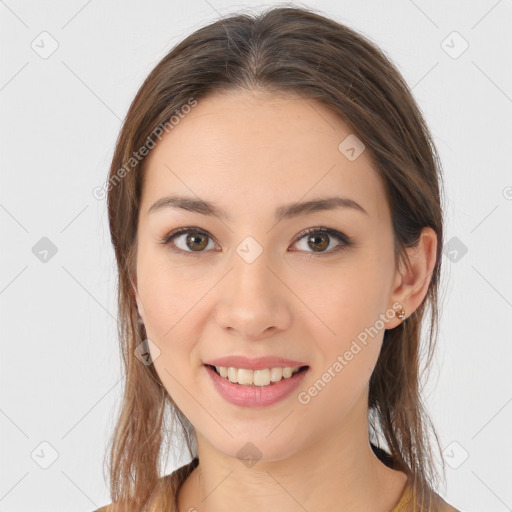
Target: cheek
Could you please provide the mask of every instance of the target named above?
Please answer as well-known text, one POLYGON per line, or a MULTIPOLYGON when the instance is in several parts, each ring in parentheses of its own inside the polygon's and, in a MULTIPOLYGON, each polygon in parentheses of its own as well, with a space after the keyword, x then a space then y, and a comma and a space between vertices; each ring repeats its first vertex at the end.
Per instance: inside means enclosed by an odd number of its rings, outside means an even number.
POLYGON ((163 342, 172 338, 180 321, 200 298, 203 292, 200 287, 193 286, 188 280, 183 278, 183 272, 178 268, 172 268, 160 252, 146 250, 142 248, 138 256, 137 271, 138 291, 144 307, 145 315, 146 331, 163 342))
POLYGON ((305 390, 304 401, 311 400, 312 407, 322 410, 325 415, 325 428, 342 421, 365 390, 375 367, 381 350, 384 327, 379 319, 380 309, 382 302, 375 288, 375 278, 366 274, 357 275, 353 274, 340 276, 339 284, 333 284, 330 293, 317 298, 314 307, 323 322, 312 335, 317 344, 316 350, 320 351, 322 355, 317 370, 310 380, 311 387, 305 390))
POLYGON ((363 387, 371 376, 380 352, 385 325, 382 319, 386 311, 386 291, 387 287, 386 274, 377 262, 365 261, 361 258, 357 263, 336 269, 332 266, 328 269, 316 270, 315 281, 317 287, 300 286, 297 292, 311 311, 306 312, 309 325, 318 324, 309 331, 317 341, 324 358, 320 372, 330 369, 330 375, 325 375, 322 381, 332 380, 338 382, 334 386, 337 390, 337 395, 340 401, 350 401, 353 392, 363 387), (329 377, 335 374, 336 378, 329 377))
POLYGON ((197 363, 197 342, 200 338, 205 319, 204 307, 207 301, 205 296, 217 280, 211 272, 206 275, 200 266, 187 261, 180 265, 172 264, 165 251, 153 250, 141 244, 137 260, 137 275, 138 291, 145 310, 144 318, 147 337, 154 342, 160 352, 154 363, 155 368, 168 391, 179 395, 180 389, 178 382, 183 382, 190 378, 190 368, 191 362, 197 363), (173 380, 174 375, 178 380, 173 380))
POLYGON ((370 299, 363 294, 357 299, 353 293, 350 300, 340 298, 334 306, 330 305, 325 318, 325 322, 335 334, 329 333, 317 338, 322 344, 321 350, 326 357, 322 370, 329 369, 331 374, 339 375, 336 380, 345 382, 341 386, 341 396, 350 395, 355 385, 356 389, 361 386, 369 379, 377 361, 381 347, 384 329, 382 322, 378 320, 378 314, 372 314, 370 299))
POLYGON ((356 336, 366 328, 373 326, 381 313, 385 313, 387 284, 386 273, 377 262, 359 260, 353 259, 326 266, 310 265, 309 269, 304 266, 301 273, 297 273, 294 279, 294 291, 301 299, 310 312, 307 318, 319 318, 322 335, 331 336, 332 340, 348 340, 356 336))
POLYGON ((143 301, 145 312, 145 325, 147 337, 158 347, 157 357, 153 359, 154 367, 166 390, 181 410, 188 416, 187 401, 190 401, 190 395, 184 390, 193 388, 190 361, 194 354, 195 341, 198 334, 190 331, 190 327, 195 324, 194 319, 195 308, 193 306, 200 296, 196 296, 176 274, 154 266, 150 267, 150 271, 142 271, 139 282, 139 294, 143 301))

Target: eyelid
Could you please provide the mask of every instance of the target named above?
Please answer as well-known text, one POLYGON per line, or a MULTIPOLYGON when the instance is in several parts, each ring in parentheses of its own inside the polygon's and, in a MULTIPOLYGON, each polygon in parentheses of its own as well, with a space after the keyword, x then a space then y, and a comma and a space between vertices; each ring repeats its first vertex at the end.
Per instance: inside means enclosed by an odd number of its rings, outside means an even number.
MULTIPOLYGON (((314 252, 304 251, 311 256, 326 256, 334 254, 346 248, 356 245, 351 237, 335 229, 322 226, 317 226, 304 229, 293 239, 292 246, 309 234, 314 233, 324 233, 337 240, 341 243, 333 249, 323 252, 314 252)), ((206 230, 196 227, 181 227, 174 230, 169 233, 158 242, 163 245, 171 245, 172 241, 179 236, 185 234, 197 234, 204 235, 212 240, 219 245, 215 238, 206 230)), ((194 256, 198 256, 212 251, 185 251, 175 247, 171 247, 171 251, 181 254, 194 256)), ((305 252, 299 250, 298 252, 305 252)))

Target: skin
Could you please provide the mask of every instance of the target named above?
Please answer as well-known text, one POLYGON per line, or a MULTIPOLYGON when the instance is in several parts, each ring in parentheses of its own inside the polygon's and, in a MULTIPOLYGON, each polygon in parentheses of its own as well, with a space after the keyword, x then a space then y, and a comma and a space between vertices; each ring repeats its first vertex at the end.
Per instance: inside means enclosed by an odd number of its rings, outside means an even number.
POLYGON ((424 299, 435 260, 437 239, 433 229, 425 228, 417 248, 409 249, 410 266, 400 265, 394 259, 391 216, 382 185, 367 151, 351 162, 337 148, 351 131, 344 123, 318 103, 295 96, 270 96, 254 90, 211 95, 201 100, 148 155, 138 226, 137 264, 134 285, 138 306, 149 338, 160 351, 153 363, 166 389, 196 429, 200 465, 185 482, 179 495, 179 511, 213 512, 231 510, 325 511, 329 510, 389 512, 398 501, 407 482, 406 474, 387 468, 372 452, 368 439, 367 401, 369 380, 378 358, 385 329, 394 329, 402 320, 388 315, 381 330, 306 406, 298 402, 296 394, 309 388, 348 349, 355 338, 399 302, 409 317, 424 299), (272 406, 249 408, 229 404, 216 392, 203 366, 204 361, 232 354, 281 356, 307 362, 311 369, 297 392, 272 406), (316 212, 276 223, 273 210, 282 205, 335 194, 355 200, 368 214, 350 208, 316 212), (212 201, 230 215, 229 221, 169 207, 148 214, 149 206, 170 193, 212 201), (321 226, 335 229, 354 239, 354 245, 334 253, 340 242, 331 236, 323 250, 307 245, 308 237, 294 239, 303 229, 321 226), (178 254, 158 241, 178 227, 197 227, 209 233, 199 253, 186 246, 187 234, 181 234, 174 244, 193 255, 178 254), (264 249, 252 264, 240 257, 235 248, 249 235, 264 249), (250 467, 237 458, 237 452, 249 441, 261 451, 261 459, 250 467))

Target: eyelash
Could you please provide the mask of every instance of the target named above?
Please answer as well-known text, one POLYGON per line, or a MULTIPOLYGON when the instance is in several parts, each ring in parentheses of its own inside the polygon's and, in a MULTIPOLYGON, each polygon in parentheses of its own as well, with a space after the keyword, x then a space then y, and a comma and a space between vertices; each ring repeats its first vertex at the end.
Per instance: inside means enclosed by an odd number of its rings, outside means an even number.
MULTIPOLYGON (((352 239, 346 235, 336 230, 320 226, 315 228, 308 228, 297 235, 293 243, 295 244, 307 235, 314 233, 321 233, 326 234, 338 240, 342 244, 326 252, 310 252, 311 256, 326 256, 334 254, 354 245, 354 243, 352 239)), ((204 235, 214 241, 213 237, 207 232, 198 228, 189 227, 187 228, 179 228, 173 231, 158 242, 163 245, 170 245, 172 241, 180 235, 185 234, 197 234, 204 235)), ((177 253, 195 257, 207 251, 183 251, 182 249, 171 247, 172 251, 177 253)))

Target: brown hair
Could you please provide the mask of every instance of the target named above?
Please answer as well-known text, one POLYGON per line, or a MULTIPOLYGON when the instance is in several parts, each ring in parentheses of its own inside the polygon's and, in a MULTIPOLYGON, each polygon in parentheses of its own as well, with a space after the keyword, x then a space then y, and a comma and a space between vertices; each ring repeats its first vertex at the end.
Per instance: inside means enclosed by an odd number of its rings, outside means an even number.
POLYGON ((396 261, 407 261, 405 248, 417 245, 422 228, 431 227, 437 235, 437 258, 425 299, 417 310, 396 328, 386 331, 380 356, 370 380, 369 405, 370 436, 376 454, 387 464, 407 474, 417 503, 413 510, 429 510, 433 505, 438 478, 429 436, 433 436, 439 449, 439 441, 421 399, 420 343, 421 327, 427 304, 431 307, 425 368, 430 367, 438 334, 438 289, 443 241, 440 184, 441 165, 429 131, 407 85, 395 67, 379 48, 355 31, 308 8, 274 7, 260 14, 236 14, 199 29, 173 48, 148 75, 131 104, 118 138, 108 180, 108 209, 111 235, 118 267, 119 338, 126 378, 123 398, 111 444, 109 470, 112 510, 177 510, 175 499, 179 487, 198 462, 194 449, 194 429, 166 391, 153 365, 143 365, 133 352, 145 338, 144 326, 140 324, 132 285, 135 269, 138 214, 141 196, 144 158, 136 155, 139 148, 152 148, 169 127, 169 120, 187 106, 211 93, 255 89, 273 94, 292 94, 318 102, 335 113, 364 143, 384 184, 392 216, 396 261), (166 435, 171 437, 175 425, 179 426, 193 461, 170 476, 160 477, 159 470, 166 435))

